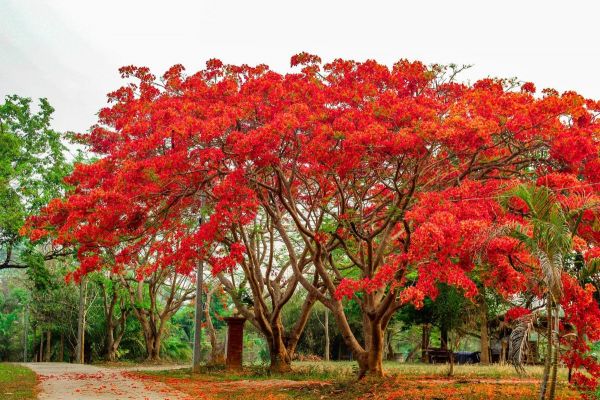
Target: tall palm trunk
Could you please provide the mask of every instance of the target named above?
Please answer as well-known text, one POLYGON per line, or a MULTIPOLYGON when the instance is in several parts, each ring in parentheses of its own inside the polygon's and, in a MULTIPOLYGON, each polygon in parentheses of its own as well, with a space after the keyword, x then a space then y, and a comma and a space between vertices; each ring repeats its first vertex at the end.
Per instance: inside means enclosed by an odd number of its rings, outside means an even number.
POLYGON ((554 321, 553 341, 554 343, 552 360, 550 378, 550 384, 548 396, 548 400, 554 400, 555 396, 557 377, 557 370, 558 366, 560 345, 559 338, 559 310, 556 306, 556 315, 554 321))
POLYGON ((551 363, 552 353, 552 304, 551 295, 548 291, 547 298, 546 310, 547 316, 547 345, 546 354, 544 362, 544 368, 543 375, 541 383, 540 390, 539 400, 544 400, 546 392, 549 376, 551 363))

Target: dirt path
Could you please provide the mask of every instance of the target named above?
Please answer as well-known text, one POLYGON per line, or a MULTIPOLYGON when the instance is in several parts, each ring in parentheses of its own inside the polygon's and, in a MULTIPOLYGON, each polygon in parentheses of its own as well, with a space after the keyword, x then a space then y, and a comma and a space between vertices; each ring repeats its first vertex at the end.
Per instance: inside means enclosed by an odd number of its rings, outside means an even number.
MULTIPOLYGON (((39 377, 40 400, 65 400, 69 399, 86 400, 119 400, 124 399, 147 400, 188 400, 190 397, 159 382, 154 383, 150 386, 136 379, 129 374, 123 373, 138 368, 107 368, 87 365, 60 363, 27 363, 22 364, 33 370, 39 377)), ((170 367, 162 367, 159 369, 167 369, 170 367)))

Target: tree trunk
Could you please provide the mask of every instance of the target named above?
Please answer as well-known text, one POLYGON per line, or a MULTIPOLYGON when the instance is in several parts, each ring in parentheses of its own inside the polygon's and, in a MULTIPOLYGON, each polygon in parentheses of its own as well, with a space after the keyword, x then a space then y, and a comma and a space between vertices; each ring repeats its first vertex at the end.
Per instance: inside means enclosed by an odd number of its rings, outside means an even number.
POLYGON ((396 355, 394 351, 392 338, 393 336, 388 329, 387 334, 386 342, 387 346, 387 352, 386 359, 391 361, 395 360, 396 355))
POLYGON ((269 342, 270 360, 270 365, 269 369, 273 372, 283 373, 291 371, 291 358, 284 344, 273 337, 269 342))
POLYGON ((113 362, 117 361, 117 353, 124 331, 121 331, 118 333, 116 339, 112 331, 107 332, 106 345, 106 357, 108 361, 113 362))
POLYGON ((441 345, 441 349, 446 350, 448 349, 448 331, 447 327, 443 324, 442 325, 440 328, 440 335, 441 345))
POLYGON ((111 362, 117 361, 116 360, 116 349, 115 344, 113 327, 109 324, 107 328, 106 347, 106 352, 107 360, 111 362))
POLYGON ((160 352, 162 336, 163 332, 161 327, 164 324, 160 324, 158 329, 154 323, 150 323, 147 319, 142 319, 140 320, 142 328, 144 334, 146 350, 147 353, 146 358, 149 361, 160 361, 160 352))
POLYGON ((211 350, 210 359, 208 360, 208 364, 213 366, 218 365, 225 365, 226 360, 225 357, 225 351, 224 346, 218 342, 217 334, 211 319, 210 312, 212 301, 212 297, 219 286, 214 285, 212 289, 207 293, 207 297, 205 303, 204 309, 204 313, 206 328, 210 340, 211 346, 211 350))
POLYGON ((421 361, 424 363, 428 363, 429 359, 427 351, 429 347, 431 328, 430 324, 423 324, 422 326, 422 330, 421 353, 421 361))
POLYGON ((86 300, 85 289, 85 277, 82 277, 80 283, 79 305, 78 320, 77 338, 76 353, 76 363, 83 364, 84 362, 84 353, 85 319, 85 306, 86 300))
POLYGON ((546 391, 549 377, 551 363, 552 353, 552 302, 550 292, 547 295, 547 303, 546 307, 547 317, 547 345, 546 354, 544 362, 544 368, 543 375, 540 387, 540 391, 539 400, 545 400, 546 391))
POLYGON ((58 362, 64 362, 64 333, 61 332, 60 336, 59 349, 58 358, 58 362))
POLYGON ((384 329, 382 326, 380 321, 369 321, 367 328, 368 330, 368 335, 365 335, 368 340, 365 345, 368 350, 361 354, 357 359, 359 366, 359 379, 360 379, 367 375, 371 375, 379 377, 383 377, 384 376, 382 363, 385 343, 384 338, 384 329))
POLYGON ((111 274, 112 288, 110 293, 105 285, 101 283, 104 307, 104 314, 106 322, 106 333, 104 346, 105 357, 108 361, 113 362, 117 360, 117 352, 119 345, 124 333, 128 312, 123 298, 119 296, 117 285, 117 281, 111 274), (117 304, 121 305, 119 309, 120 313, 119 318, 115 318, 115 313, 117 304))
POLYGON ((448 350, 449 367, 448 374, 449 377, 453 376, 454 372, 454 363, 455 365, 454 351, 458 346, 458 341, 456 338, 450 342, 450 347, 448 350))
POLYGON ((303 303, 300 315, 296 322, 289 332, 286 335, 280 316, 277 317, 277 320, 281 326, 281 333, 284 334, 284 343, 286 344, 286 348, 289 355, 290 359, 294 358, 297 345, 308 321, 314 305, 316 301, 316 297, 310 294, 308 294, 303 303))
POLYGON ((329 316, 328 318, 329 310, 325 308, 324 323, 324 335, 325 341, 324 356, 324 360, 329 362, 330 358, 330 347, 329 326, 329 316))
MULTIPOLYGON (((159 269, 144 281, 139 281, 134 284, 120 275, 120 280, 123 286, 129 293, 130 303, 135 317, 139 321, 143 331, 148 361, 160 361, 161 340, 167 322, 187 300, 190 300, 193 289, 184 289, 180 286, 182 281, 175 272, 167 269, 159 269), (146 289, 150 306, 142 306, 146 298, 144 294, 146 289), (165 293, 164 297, 161 293, 165 293)), ((114 343, 119 343, 117 338, 114 343)))
POLYGON ((549 381, 550 385, 548 392, 548 400, 555 400, 555 395, 557 379, 557 371, 559 359, 560 342, 559 341, 559 311, 558 306, 555 309, 553 340, 553 354, 551 364, 551 369, 549 381))
POLYGON ((160 352, 159 348, 153 339, 149 339, 146 344, 147 354, 147 361, 160 361, 160 352))
MULTIPOLYGON (((195 310, 194 337, 193 349, 192 372, 200 372, 202 337, 202 322, 203 304, 202 300, 203 284, 203 261, 199 261, 197 268, 197 280, 196 287, 195 310)), ((202 218, 200 218, 200 225, 202 222, 202 218)))
POLYGON ((28 350, 28 318, 29 304, 27 303, 24 311, 23 318, 23 327, 24 325, 23 334, 23 362, 27 362, 28 358, 27 354, 28 350))
POLYGON ((37 357, 36 346, 37 326, 34 325, 33 328, 32 347, 32 362, 36 362, 38 361, 37 357))
POLYGON ((50 362, 51 360, 51 332, 49 329, 46 333, 46 342, 45 357, 45 362, 50 362))
MULTIPOLYGON (((347 347, 349 347, 355 360, 358 362, 359 368, 359 379, 372 372, 369 360, 369 352, 365 351, 365 350, 356 339, 347 321, 341 301, 337 300, 326 306, 332 311, 332 312, 343 340, 347 347)), ((367 336, 367 328, 365 325, 365 336, 367 336)), ((382 374, 382 369, 378 373, 382 374)), ((373 367, 377 367, 374 364, 373 367)))
POLYGON ((291 371, 291 355, 284 341, 284 329, 280 317, 273 323, 272 330, 273 334, 272 337, 268 338, 270 355, 270 371, 282 373, 291 371))
POLYGON ((488 315, 487 304, 483 298, 481 305, 480 328, 480 335, 481 343, 480 352, 481 350, 480 359, 480 363, 483 365, 488 365, 490 362, 489 339, 488 324, 488 315))
POLYGON ((160 333, 154 333, 153 329, 151 329, 149 325, 146 326, 142 325, 144 333, 145 341, 147 356, 146 360, 155 362, 160 360, 160 333))
POLYGON ((447 376, 450 377, 452 377, 454 373, 454 359, 453 354, 450 354, 449 357, 449 368, 447 376))
POLYGON ((44 339, 43 330, 40 335, 40 343, 38 357, 38 361, 41 362, 43 361, 43 354, 44 356, 43 347, 44 339))

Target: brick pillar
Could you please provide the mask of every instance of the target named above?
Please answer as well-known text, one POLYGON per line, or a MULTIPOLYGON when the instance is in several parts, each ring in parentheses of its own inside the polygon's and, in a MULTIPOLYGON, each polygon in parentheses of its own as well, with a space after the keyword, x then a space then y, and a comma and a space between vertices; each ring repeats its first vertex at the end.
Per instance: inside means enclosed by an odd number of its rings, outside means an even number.
POLYGON ((243 343, 243 334, 244 324, 246 319, 242 317, 229 317, 223 319, 228 323, 227 343, 226 366, 230 369, 242 369, 243 343))

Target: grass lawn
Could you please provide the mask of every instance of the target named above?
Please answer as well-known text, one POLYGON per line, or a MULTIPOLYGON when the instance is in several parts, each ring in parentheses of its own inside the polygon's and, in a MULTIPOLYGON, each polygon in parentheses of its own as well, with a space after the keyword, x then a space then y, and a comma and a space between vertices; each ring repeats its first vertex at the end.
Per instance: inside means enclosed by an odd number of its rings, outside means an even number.
MULTIPOLYGON (((199 374, 192 374, 189 368, 166 371, 148 371, 132 373, 149 385, 156 381, 160 381, 195 398, 208 399, 278 400, 301 399, 373 399, 377 400, 408 399, 430 400, 437 399, 501 399, 512 400, 537 398, 538 381, 542 373, 542 367, 528 367, 526 376, 520 377, 511 366, 491 366, 467 365, 455 366, 455 375, 450 378, 446 376, 448 366, 442 365, 386 363, 385 368, 387 376, 383 379, 368 378, 358 382, 355 373, 355 362, 296 362, 293 366, 293 372, 285 374, 269 374, 264 367, 249 367, 240 372, 232 372, 215 369, 205 369, 199 374)), ((560 370, 557 399, 580 399, 577 392, 567 386, 565 370, 560 370)))
POLYGON ((36 399, 36 376, 34 372, 27 368, 16 364, 4 363, 0 363, 0 398, 4 400, 36 399))

